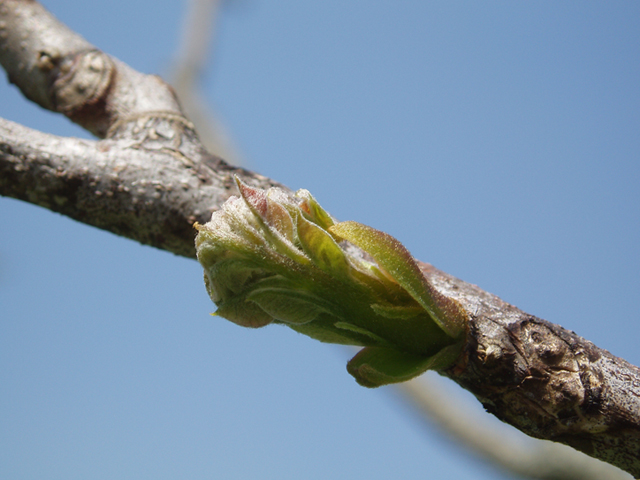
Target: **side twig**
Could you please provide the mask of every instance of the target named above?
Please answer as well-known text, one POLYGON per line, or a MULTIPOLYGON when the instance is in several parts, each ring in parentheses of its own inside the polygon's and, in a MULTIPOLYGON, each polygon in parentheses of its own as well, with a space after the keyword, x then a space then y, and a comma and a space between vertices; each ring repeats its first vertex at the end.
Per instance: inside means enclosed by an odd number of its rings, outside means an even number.
POLYGON ((206 148, 211 152, 223 158, 228 162, 234 165, 244 164, 225 127, 203 97, 199 83, 207 64, 211 57, 209 53, 219 16, 222 0, 190 0, 187 4, 187 13, 182 30, 181 43, 176 56, 177 59, 170 76, 183 110, 186 115, 194 124, 201 140, 206 148))
POLYGON ((480 455, 511 474, 524 478, 543 480, 599 480, 605 478, 609 480, 630 480, 632 476, 608 464, 589 457, 573 449, 561 444, 544 440, 538 440, 519 435, 517 431, 498 431, 485 420, 473 413, 462 402, 452 398, 451 392, 443 392, 442 380, 437 378, 432 374, 428 373, 422 377, 398 385, 397 388, 417 411, 421 418, 427 423, 435 424, 457 444, 469 448, 472 453, 480 455))

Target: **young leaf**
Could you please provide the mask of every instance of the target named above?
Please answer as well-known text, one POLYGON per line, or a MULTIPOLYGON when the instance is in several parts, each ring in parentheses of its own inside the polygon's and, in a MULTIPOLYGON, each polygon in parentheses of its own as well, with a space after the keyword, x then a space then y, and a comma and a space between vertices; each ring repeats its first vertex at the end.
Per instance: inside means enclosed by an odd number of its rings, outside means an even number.
POLYGON ((253 328, 260 328, 272 323, 274 319, 255 303, 242 298, 235 297, 231 299, 219 304, 217 310, 214 315, 223 317, 241 326, 253 328))
POLYGON ((356 380, 362 386, 373 388, 388 384, 406 381, 418 376, 430 369, 440 369, 449 367, 459 356, 462 346, 462 342, 445 348, 433 356, 425 357, 402 352, 393 348, 381 347, 366 347, 350 360, 347 366, 347 370, 356 380))
POLYGON ((435 322, 452 338, 457 338, 464 331, 465 317, 460 318, 465 312, 454 300, 439 294, 431 284, 427 282, 408 250, 397 240, 392 236, 368 226, 352 221, 348 221, 335 224, 329 228, 329 232, 356 245, 371 255, 378 265, 388 273, 391 278, 407 291, 430 315, 435 322))
POLYGON ((243 182, 236 176, 235 180, 241 195, 245 202, 250 208, 259 218, 264 219, 266 215, 268 207, 267 202, 267 195, 265 191, 251 187, 243 182))
POLYGON ((304 324, 313 321, 319 314, 327 312, 319 304, 321 303, 312 295, 285 289, 262 288, 252 291, 247 298, 257 304, 266 312, 275 319, 286 323, 295 324, 304 324))
POLYGON ((325 230, 327 229, 335 223, 333 219, 318 203, 308 190, 304 189, 301 189, 296 192, 296 197, 297 197, 303 200, 300 204, 300 209, 311 217, 315 223, 325 230))
POLYGON ((301 190, 294 196, 276 187, 265 191, 251 187, 237 180, 241 197, 231 197, 206 225, 197 225, 196 247, 199 260, 204 267, 206 288, 218 309, 216 314, 243 326, 255 328, 272 323, 284 324, 299 332, 324 342, 351 344, 367 347, 350 362, 349 370, 363 385, 376 386, 412 378, 429 368, 438 368, 453 361, 451 345, 461 346, 460 334, 464 330, 466 315, 458 303, 437 291, 425 278, 407 250, 393 237, 355 222, 336 223, 306 190, 301 190))
POLYGON ((392 319, 409 319, 421 314, 424 314, 424 309, 417 306, 398 306, 392 305, 372 304, 371 307, 376 314, 392 319))
POLYGON ((377 345, 382 346, 389 346, 389 342, 381 337, 366 329, 352 324, 347 322, 337 322, 333 325, 337 328, 350 331, 371 338, 377 345))
POLYGON ((305 219, 301 214, 297 221, 297 231, 300 242, 305 252, 312 260, 317 267, 333 276, 343 279, 348 276, 349 265, 344 253, 332 237, 324 230, 317 225, 305 219))

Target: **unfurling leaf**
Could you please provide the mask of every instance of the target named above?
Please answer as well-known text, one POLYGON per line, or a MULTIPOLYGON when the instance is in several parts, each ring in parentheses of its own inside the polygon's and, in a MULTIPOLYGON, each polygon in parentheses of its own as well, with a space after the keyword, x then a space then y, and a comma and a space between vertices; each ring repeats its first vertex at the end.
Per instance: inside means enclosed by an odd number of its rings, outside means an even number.
POLYGON ((273 322, 273 318, 255 303, 246 301, 245 299, 237 298, 233 298, 223 303, 219 304, 215 315, 223 317, 241 326, 253 328, 259 328, 267 325, 273 322))
POLYGON ((263 310, 277 320, 293 324, 304 324, 312 321, 317 318, 319 314, 327 312, 320 305, 321 301, 310 294, 288 290, 263 288, 251 292, 247 298, 256 304, 263 310))
POLYGON ((409 380, 431 369, 435 370, 448 367, 457 359, 461 352, 462 344, 456 344, 445 348, 433 356, 425 357, 411 354, 390 348, 380 347, 366 347, 350 360, 347 366, 348 372, 363 386, 371 388, 393 383, 397 383, 409 380))
POLYGON ((430 284, 404 246, 387 234, 354 222, 336 223, 306 189, 292 195, 276 188, 265 191, 247 185, 236 179, 241 197, 231 197, 206 225, 197 225, 196 245, 198 258, 205 270, 205 284, 211 298, 218 307, 216 314, 243 326, 257 328, 273 323, 284 324, 298 332, 324 342, 357 345, 365 347, 349 364, 348 370, 363 385, 372 387, 409 379, 431 368, 445 368, 453 363, 461 350, 467 317, 458 302, 443 295, 430 284))
POLYGON ((466 322, 464 311, 458 302, 442 295, 427 281, 409 252, 400 242, 390 235, 363 224, 351 221, 334 224, 329 230, 333 234, 356 245, 371 255, 381 268, 383 272, 402 287, 426 310, 437 324, 449 335, 453 337, 459 336, 464 329, 466 322))
POLYGON ((311 259, 318 268, 331 275, 342 279, 348 277, 349 265, 345 254, 329 233, 314 223, 300 216, 297 222, 297 233, 302 247, 304 251, 311 259))

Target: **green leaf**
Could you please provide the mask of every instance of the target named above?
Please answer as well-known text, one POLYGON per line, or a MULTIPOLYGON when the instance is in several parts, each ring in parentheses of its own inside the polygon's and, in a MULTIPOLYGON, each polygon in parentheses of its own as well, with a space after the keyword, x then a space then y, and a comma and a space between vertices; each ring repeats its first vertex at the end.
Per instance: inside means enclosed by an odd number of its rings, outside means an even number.
POLYGON ((334 326, 337 328, 350 331, 371 338, 376 344, 381 345, 389 345, 389 342, 388 342, 379 336, 370 331, 366 329, 352 324, 347 322, 340 321, 335 323, 334 326))
POLYGON ((356 346, 364 346, 372 343, 368 337, 347 330, 341 331, 335 328, 333 324, 329 323, 320 322, 316 321, 301 325, 289 324, 288 327, 302 334, 319 341, 326 343, 356 346))
POLYGON ((427 282, 415 261, 406 248, 396 239, 392 236, 368 226, 351 221, 336 224, 329 228, 329 232, 356 245, 369 254, 378 264, 382 271, 386 273, 403 288, 425 309, 440 328, 453 338, 459 337, 464 330, 466 315, 457 301, 439 294, 431 284, 427 282))
POLYGON ((433 356, 425 357, 402 352, 393 348, 381 347, 366 347, 350 360, 347 366, 347 370, 356 380, 362 386, 373 388, 388 384, 406 381, 418 376, 430 369, 437 370, 449 367, 459 356, 462 350, 462 342, 445 348, 433 356))
POLYGON ((259 305, 261 309, 266 312, 275 319, 286 323, 297 324, 304 324, 313 321, 319 315, 328 311, 320 306, 321 300, 314 296, 303 292, 281 289, 263 288, 252 291, 246 298, 252 301, 259 305))
POLYGON ((333 219, 318 203, 308 190, 304 189, 301 189, 296 192, 296 197, 302 199, 300 206, 301 210, 307 214, 316 224, 326 230, 335 223, 333 219))
POLYGON ((233 297, 233 298, 219 304, 217 310, 214 315, 222 317, 238 325, 246 327, 255 328, 263 327, 273 322, 273 318, 255 303, 240 297, 233 297))
POLYGON ((272 323, 285 324, 294 330, 321 341, 367 347, 352 359, 348 368, 360 383, 371 387, 407 380, 430 368, 443 368, 453 362, 460 351, 460 337, 465 328, 466 314, 458 302, 443 295, 429 282, 407 250, 391 236, 355 222, 336 223, 305 189, 294 196, 275 187, 265 191, 247 185, 236 179, 241 197, 231 197, 206 225, 198 225, 196 244, 198 258, 205 270, 205 287, 218 307, 216 314, 242 326, 257 328, 272 323))
POLYGON ((300 242, 304 251, 317 267, 329 274, 338 277, 338 279, 344 279, 348 278, 349 264, 342 250, 332 237, 324 230, 301 215, 297 218, 297 231, 300 242))
POLYGON ((384 317, 392 319, 410 319, 425 313, 424 309, 420 307, 406 306, 400 306, 376 304, 372 304, 371 307, 375 313, 384 317))

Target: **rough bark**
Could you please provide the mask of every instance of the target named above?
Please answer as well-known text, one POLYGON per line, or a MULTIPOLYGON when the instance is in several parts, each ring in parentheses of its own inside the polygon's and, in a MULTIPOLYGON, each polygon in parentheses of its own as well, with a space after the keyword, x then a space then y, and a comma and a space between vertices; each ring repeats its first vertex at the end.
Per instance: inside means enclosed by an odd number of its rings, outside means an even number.
MULTIPOLYGON (((251 185, 263 188, 279 184, 258 174, 232 167, 205 151, 189 121, 184 118, 171 88, 156 76, 143 75, 98 50, 57 21, 36 2, 24 0, 4 0, 0 2, 0 60, 9 77, 29 99, 46 108, 63 114, 103 140, 90 141, 52 136, 0 119, 0 194, 27 201, 112 232, 187 257, 195 258, 193 222, 203 222, 236 190, 232 177, 234 173, 251 185)), ((421 270, 442 292, 459 300, 471 317, 465 353, 458 364, 444 373, 474 394, 492 414, 532 436, 562 442, 640 477, 640 369, 560 327, 525 313, 477 287, 450 276, 424 263, 421 270)))
POLYGON ((229 165, 201 149, 194 131, 182 117, 152 112, 118 126, 118 139, 112 138, 100 141, 91 141, 48 135, 5 120, 0 120, 0 194, 26 201, 66 215, 74 219, 185 257, 195 258, 193 224, 197 221, 205 223, 211 215, 235 190, 233 175, 238 175, 247 183, 264 188, 277 184, 264 177, 229 165))
POLYGON ((443 373, 474 394, 489 412, 532 437, 551 440, 569 445, 589 455, 624 469, 636 477, 640 476, 640 369, 566 329, 526 313, 478 287, 459 280, 426 264, 421 264, 422 272, 446 295, 458 299, 471 316, 465 353, 458 364, 443 373))

